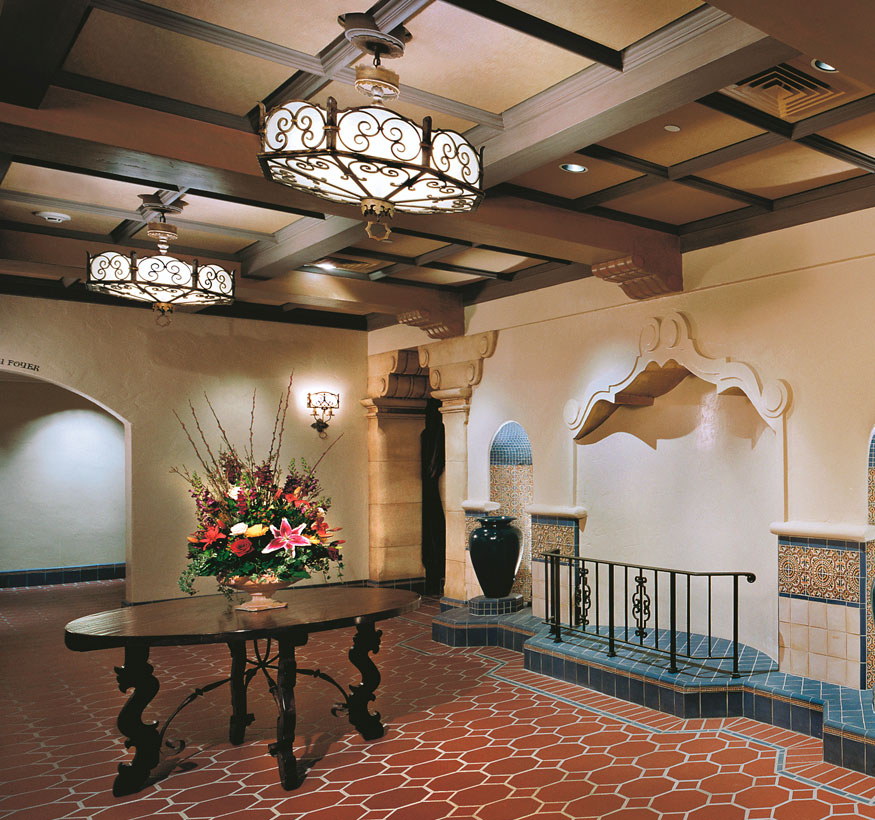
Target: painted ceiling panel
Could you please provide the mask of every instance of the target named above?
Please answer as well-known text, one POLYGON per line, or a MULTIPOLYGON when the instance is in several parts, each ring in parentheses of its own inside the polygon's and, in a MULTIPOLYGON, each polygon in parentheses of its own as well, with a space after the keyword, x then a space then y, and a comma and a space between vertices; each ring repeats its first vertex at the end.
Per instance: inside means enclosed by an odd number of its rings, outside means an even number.
POLYGON ((34 211, 51 209, 18 202, 4 201, 0 198, 0 220, 40 226, 44 228, 64 230, 72 230, 103 235, 107 235, 118 225, 120 220, 105 216, 67 209, 62 212, 71 217, 70 221, 57 225, 46 222, 43 218, 34 215, 34 211))
POLYGON ((509 0, 507 4, 611 48, 622 49, 702 5, 698 0, 601 0, 588 0, 584 2, 569 2, 565 0, 509 0))
POLYGON ((728 186, 773 199, 837 182, 867 173, 861 169, 802 146, 789 143, 700 172, 699 176, 728 186))
POLYGON ((511 180, 515 184, 563 197, 574 199, 621 183, 639 177, 639 173, 613 164, 575 154, 571 154, 511 180), (569 163, 582 165, 588 169, 586 173, 571 173, 561 169, 560 164, 569 163))
POLYGON ((601 142, 603 146, 661 165, 669 166, 761 134, 763 130, 698 104, 692 103, 660 116, 601 142), (680 127, 680 132, 669 132, 664 129, 667 124, 680 127))
POLYGON ((243 115, 293 73, 288 67, 106 12, 93 10, 63 66, 66 70, 144 91, 239 115, 243 115))
POLYGON ((870 114, 858 119, 818 132, 823 136, 836 142, 875 157, 875 114, 870 114))
POLYGON ((742 203, 696 189, 674 183, 665 183, 653 188, 615 200, 609 203, 610 208, 647 218, 675 224, 682 224, 738 209, 744 207, 742 203))
POLYGON ((437 0, 412 20, 408 27, 414 37, 406 47, 404 58, 391 62, 391 68, 399 73, 401 82, 493 112, 499 113, 587 67, 591 62, 562 49, 437 0))
POLYGON ((472 276, 453 272, 426 268, 417 268, 392 276, 395 278, 428 283, 439 285, 459 285, 466 284, 477 281, 482 281, 483 277, 472 276))
POLYGON ((12 162, 0 188, 31 193, 43 196, 120 209, 134 212, 141 203, 138 194, 154 193, 154 188, 80 174, 12 162))
POLYGON ((440 261, 444 263, 494 272, 500 272, 517 269, 521 266, 529 266, 533 261, 523 255, 513 255, 474 248, 460 251, 442 258, 440 261))
POLYGON ((336 17, 351 10, 349 0, 320 0, 317 8, 305 3, 283 0, 259 0, 255 2, 219 2, 214 0, 149 0, 152 4, 255 37, 309 54, 315 55, 343 32, 336 17))
POLYGON ((183 199, 187 204, 179 218, 221 226, 225 226, 268 233, 273 233, 301 218, 297 215, 193 195, 185 194, 183 199))

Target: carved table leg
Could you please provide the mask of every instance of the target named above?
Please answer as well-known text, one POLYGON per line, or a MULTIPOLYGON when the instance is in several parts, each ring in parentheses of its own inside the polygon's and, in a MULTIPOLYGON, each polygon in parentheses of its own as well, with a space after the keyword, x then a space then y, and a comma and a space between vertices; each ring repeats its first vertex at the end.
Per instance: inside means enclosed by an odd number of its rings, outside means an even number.
POLYGON ((118 729, 126 738, 125 744, 126 748, 135 747, 135 755, 130 764, 119 764, 118 773, 113 785, 113 794, 118 797, 131 794, 140 790, 146 782, 151 771, 159 762, 160 740, 155 721, 145 724, 141 720, 143 712, 159 689, 159 682, 153 674, 153 668, 148 662, 149 646, 126 646, 123 667, 114 667, 120 691, 124 692, 133 687, 133 691, 120 712, 117 722, 118 729))
POLYGON ((247 695, 244 674, 246 663, 246 643, 242 641, 227 642, 231 655, 230 685, 232 713, 230 718, 229 739, 231 744, 238 745, 244 741, 246 727, 251 722, 247 710, 247 695))
POLYGON ((269 747, 270 753, 276 756, 281 785, 287 790, 295 789, 300 783, 297 770, 297 762, 293 750, 296 722, 296 709, 294 693, 296 678, 295 642, 290 636, 279 636, 278 641, 277 674, 276 684, 271 689, 277 703, 278 710, 277 727, 277 741, 269 747))
POLYGON ((349 720, 365 740, 373 740, 383 736, 385 730, 378 712, 370 713, 369 702, 375 699, 374 693, 381 680, 380 672, 369 656, 369 652, 376 654, 379 650, 382 631, 375 629, 373 622, 359 624, 348 656, 351 663, 358 669, 362 676, 362 683, 350 685, 351 693, 347 704, 349 720))

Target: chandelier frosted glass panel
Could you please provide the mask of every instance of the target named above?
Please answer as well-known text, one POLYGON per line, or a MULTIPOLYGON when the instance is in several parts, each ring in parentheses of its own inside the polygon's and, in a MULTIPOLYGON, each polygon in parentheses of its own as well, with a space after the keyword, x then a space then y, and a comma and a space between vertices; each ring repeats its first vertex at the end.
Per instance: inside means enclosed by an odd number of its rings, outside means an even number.
POLYGON ((129 256, 110 251, 88 257, 87 286, 91 291, 169 306, 184 304, 193 305, 223 305, 232 303, 234 294, 233 274, 215 265, 199 265, 196 261, 191 265, 174 257, 163 255, 139 258, 132 252, 129 256))
POLYGON ((293 101, 275 109, 262 119, 262 151, 258 156, 265 176, 272 180, 335 202, 359 204, 370 221, 381 221, 396 211, 423 214, 466 212, 475 209, 483 197, 481 156, 464 137, 454 131, 432 130, 429 116, 420 125, 393 111, 378 105, 338 110, 335 99, 329 97, 326 110, 310 102, 293 101))

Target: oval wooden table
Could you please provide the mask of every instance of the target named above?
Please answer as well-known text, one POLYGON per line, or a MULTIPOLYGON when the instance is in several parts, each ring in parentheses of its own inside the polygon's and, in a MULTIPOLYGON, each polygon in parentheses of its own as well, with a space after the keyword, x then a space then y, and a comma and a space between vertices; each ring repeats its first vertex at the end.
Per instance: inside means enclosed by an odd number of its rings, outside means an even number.
MULTIPOLYGON (((124 648, 124 665, 115 668, 120 691, 134 689, 119 714, 117 726, 136 753, 130 763, 120 763, 112 791, 117 797, 140 791, 158 762, 169 722, 192 700, 228 682, 231 692, 230 742, 243 743, 246 726, 253 720, 246 707, 246 689, 259 670, 266 678, 278 708, 277 739, 268 749, 277 758, 280 780, 285 789, 294 789, 300 784, 293 748, 296 717, 294 690, 297 675, 304 674, 326 680, 337 688, 345 700, 331 711, 344 713, 366 741, 378 738, 385 732, 378 712, 370 712, 369 704, 380 681, 380 672, 369 655, 379 652, 381 633, 374 623, 418 608, 421 599, 416 593, 391 589, 342 587, 284 590, 273 597, 289 602, 287 608, 250 612, 236 610, 237 596, 230 602, 220 595, 131 606, 98 613, 72 621, 65 627, 65 645, 75 651, 124 648), (148 659, 152 646, 179 646, 226 642, 231 654, 230 676, 193 691, 159 729, 157 722, 143 723, 141 715, 160 687, 148 659), (296 668, 295 648, 305 645, 311 633, 353 626, 357 628, 347 657, 361 674, 361 682, 348 686, 349 691, 322 671, 296 668), (247 657, 248 641, 252 641, 254 658, 247 657), (257 642, 266 638, 265 649, 257 642)), ((178 752, 183 747, 167 743, 178 752)))

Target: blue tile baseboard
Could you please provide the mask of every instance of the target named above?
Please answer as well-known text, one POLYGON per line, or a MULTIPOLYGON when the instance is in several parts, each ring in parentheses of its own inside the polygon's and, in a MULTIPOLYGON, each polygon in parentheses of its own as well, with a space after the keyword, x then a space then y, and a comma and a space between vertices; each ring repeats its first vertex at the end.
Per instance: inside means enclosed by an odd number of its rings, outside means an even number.
POLYGON ((73 583, 88 581, 125 578, 126 564, 119 564, 108 564, 34 569, 0 572, 0 588, 26 587, 73 583))
POLYGON ((416 578, 392 579, 383 581, 371 580, 367 580, 365 585, 369 587, 386 588, 395 588, 408 590, 423 594, 425 587, 425 577, 414 577, 416 578))
POLYGON ((612 659, 605 654, 606 641, 597 646, 598 636, 588 641, 554 643, 547 624, 531 615, 530 607, 508 615, 474 615, 467 606, 454 606, 433 619, 432 640, 454 647, 499 646, 523 653, 525 669, 684 718, 730 717, 742 716, 823 740, 824 761, 875 776, 875 713, 872 690, 859 690, 780 672, 773 660, 747 646, 740 651, 747 670, 735 678, 725 669, 704 670, 681 665, 678 674, 668 671, 668 659, 650 652, 627 648, 612 659))

